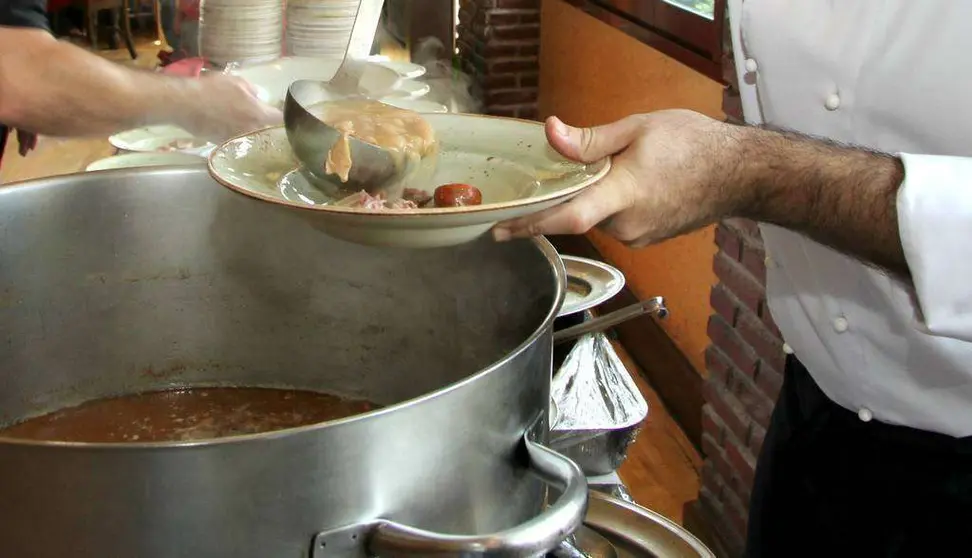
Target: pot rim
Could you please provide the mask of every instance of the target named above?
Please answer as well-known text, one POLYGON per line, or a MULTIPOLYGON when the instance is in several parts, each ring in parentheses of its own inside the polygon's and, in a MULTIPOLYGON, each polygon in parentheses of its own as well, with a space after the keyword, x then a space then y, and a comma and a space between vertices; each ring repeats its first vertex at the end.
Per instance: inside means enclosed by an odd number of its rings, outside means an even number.
MULTIPOLYGON (((346 427, 351 424, 370 420, 430 401, 466 387, 498 369, 521 354, 547 331, 552 331, 554 322, 564 302, 566 294, 566 270, 560 255, 547 238, 540 236, 530 240, 546 258, 552 269, 556 283, 556 289, 554 301, 539 327, 519 345, 498 361, 462 379, 420 396, 385 407, 340 419, 268 432, 230 436, 203 440, 123 443, 27 440, 0 436, 0 445, 11 445, 32 447, 116 451, 210 447, 276 439, 299 435, 327 428, 346 427)), ((0 191, 0 196, 22 190, 54 188, 66 184, 72 187, 78 187, 78 183, 90 182, 109 177, 124 177, 137 178, 155 175, 208 174, 206 169, 193 166, 183 167, 155 167, 114 169, 91 173, 81 172, 6 184, 0 191)), ((214 179, 211 186, 223 189, 214 179)), ((252 199, 253 203, 263 203, 252 199)))

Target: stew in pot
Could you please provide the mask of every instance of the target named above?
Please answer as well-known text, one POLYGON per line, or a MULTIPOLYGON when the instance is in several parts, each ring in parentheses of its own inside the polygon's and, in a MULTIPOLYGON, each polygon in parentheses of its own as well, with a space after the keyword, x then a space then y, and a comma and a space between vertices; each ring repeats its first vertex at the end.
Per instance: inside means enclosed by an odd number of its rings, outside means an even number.
POLYGON ((267 432, 340 419, 370 411, 377 407, 367 401, 347 399, 317 392, 282 389, 227 387, 212 388, 190 388, 152 392, 95 400, 26 420, 0 430, 0 437, 34 440, 95 443, 116 443, 190 441, 267 432))

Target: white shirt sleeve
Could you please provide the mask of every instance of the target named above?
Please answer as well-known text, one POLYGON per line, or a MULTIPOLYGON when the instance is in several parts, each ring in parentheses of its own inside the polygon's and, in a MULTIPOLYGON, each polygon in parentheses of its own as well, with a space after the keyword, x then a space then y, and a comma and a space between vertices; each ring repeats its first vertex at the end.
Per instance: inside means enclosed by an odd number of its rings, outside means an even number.
POLYGON ((919 315, 927 332, 934 335, 972 341, 972 158, 941 156, 900 154, 905 170, 905 178, 897 194, 897 207, 900 236, 920 310, 919 315))

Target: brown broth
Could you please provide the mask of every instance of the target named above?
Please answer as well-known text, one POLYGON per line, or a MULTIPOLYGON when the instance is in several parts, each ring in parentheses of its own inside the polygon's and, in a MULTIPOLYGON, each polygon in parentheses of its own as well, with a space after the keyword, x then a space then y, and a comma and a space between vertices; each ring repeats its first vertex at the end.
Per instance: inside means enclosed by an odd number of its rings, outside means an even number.
POLYGON ((221 387, 217 388, 191 388, 151 392, 96 400, 36 417, 0 430, 0 437, 34 440, 97 443, 114 443, 190 441, 267 432, 344 418, 372 410, 376 406, 366 401, 352 400, 317 392, 281 389, 221 387))

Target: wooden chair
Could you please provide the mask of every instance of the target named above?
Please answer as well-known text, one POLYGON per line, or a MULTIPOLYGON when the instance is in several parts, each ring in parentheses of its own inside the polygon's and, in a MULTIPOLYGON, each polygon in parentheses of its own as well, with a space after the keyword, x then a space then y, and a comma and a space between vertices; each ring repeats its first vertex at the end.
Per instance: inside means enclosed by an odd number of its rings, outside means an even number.
POLYGON ((98 50, 98 34, 99 26, 98 17, 100 12, 104 10, 110 11, 111 17, 109 45, 117 45, 119 36, 123 39, 132 59, 136 59, 137 55, 132 34, 130 20, 130 12, 128 0, 86 0, 87 31, 93 49, 98 50))

